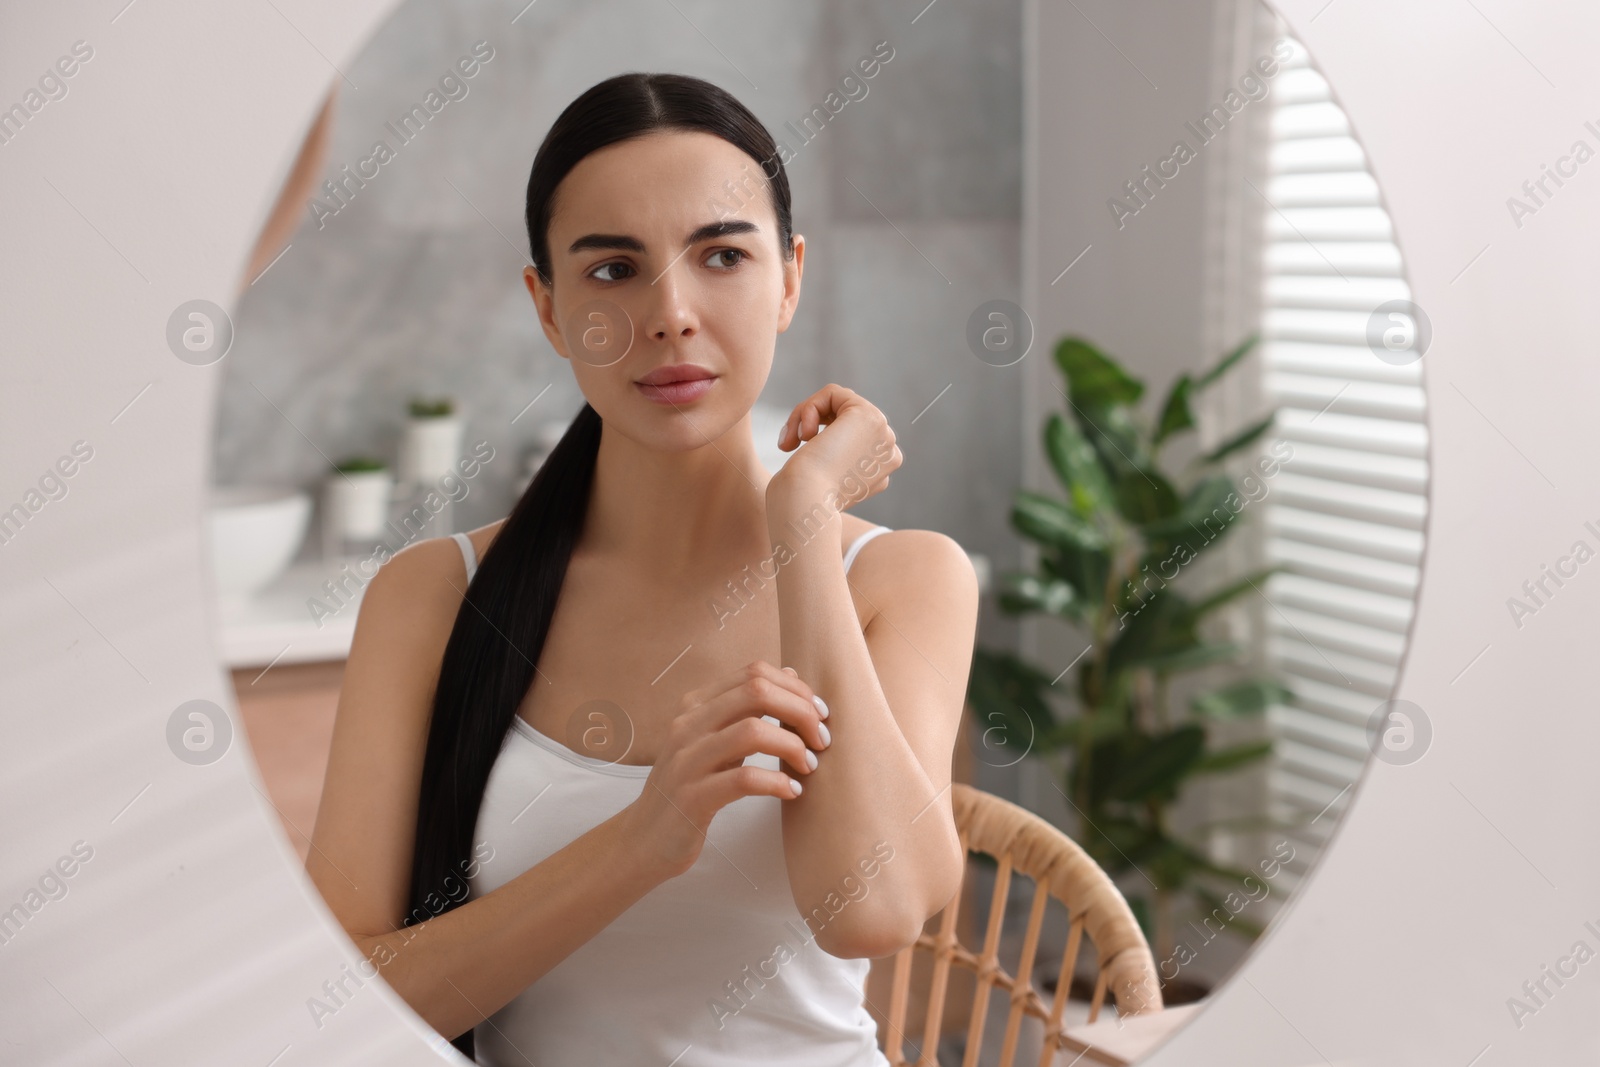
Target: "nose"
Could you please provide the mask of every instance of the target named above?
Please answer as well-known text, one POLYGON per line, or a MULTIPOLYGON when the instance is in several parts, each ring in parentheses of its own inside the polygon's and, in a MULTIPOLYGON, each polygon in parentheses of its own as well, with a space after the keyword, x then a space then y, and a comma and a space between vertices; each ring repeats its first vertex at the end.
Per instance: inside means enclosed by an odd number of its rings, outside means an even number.
POLYGON ((654 340, 661 341, 694 336, 698 329, 698 317, 693 308, 688 289, 679 276, 681 261, 669 266, 652 284, 653 296, 646 333, 654 340))

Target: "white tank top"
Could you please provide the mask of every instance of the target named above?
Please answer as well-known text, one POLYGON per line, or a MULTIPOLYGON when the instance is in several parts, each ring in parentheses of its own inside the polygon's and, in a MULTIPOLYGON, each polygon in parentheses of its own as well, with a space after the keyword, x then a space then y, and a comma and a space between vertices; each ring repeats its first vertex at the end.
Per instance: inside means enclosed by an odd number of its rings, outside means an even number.
MULTIPOLYGON (((475 1029, 476 1062, 494 1067, 751 1067, 888 1067, 863 998, 870 960, 842 959, 823 952, 793 901, 782 849, 781 799, 759 796, 737 799, 714 815, 700 857, 686 873, 662 883, 475 1029)), ((495 850, 470 881, 474 898, 497 889, 620 811, 640 795, 651 767, 612 763, 577 753, 515 715, 486 785, 473 841, 495 850)), ((847 570, 866 541, 890 530, 879 525, 854 540, 844 560, 847 570)), ((470 539, 457 532, 470 581, 477 567, 470 539)), ((778 758, 758 752, 747 763, 780 770, 778 758)))

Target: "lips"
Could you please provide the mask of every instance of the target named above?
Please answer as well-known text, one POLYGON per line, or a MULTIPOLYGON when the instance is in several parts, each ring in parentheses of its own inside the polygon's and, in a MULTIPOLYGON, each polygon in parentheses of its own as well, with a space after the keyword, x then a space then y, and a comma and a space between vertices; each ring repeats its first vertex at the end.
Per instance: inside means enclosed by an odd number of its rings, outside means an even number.
POLYGON ((715 375, 705 368, 692 364, 678 364, 658 367, 634 382, 645 397, 657 403, 676 406, 697 400, 709 392, 716 379, 715 375))
POLYGON ((666 365, 656 368, 637 380, 640 384, 661 386, 676 382, 700 380, 715 377, 710 371, 698 365, 686 363, 666 365))

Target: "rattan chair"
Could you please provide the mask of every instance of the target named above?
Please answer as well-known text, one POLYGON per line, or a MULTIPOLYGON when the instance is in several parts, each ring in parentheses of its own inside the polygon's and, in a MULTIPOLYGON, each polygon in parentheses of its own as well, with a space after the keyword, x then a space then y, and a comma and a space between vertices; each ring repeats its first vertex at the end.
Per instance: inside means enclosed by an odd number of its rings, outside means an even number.
POLYGON ((956 937, 957 913, 965 893, 959 893, 938 916, 938 933, 926 933, 894 958, 890 1004, 883 1033, 883 1050, 893 1067, 908 1067, 903 1048, 913 957, 920 951, 932 956, 932 972, 918 1067, 934 1067, 952 967, 974 972, 976 987, 968 1024, 964 1067, 976 1067, 993 987, 1009 994, 1010 1005, 998 1067, 1013 1067, 1023 1015, 1042 1021, 1044 1032, 1039 1067, 1047 1067, 1058 1051, 1085 1052, 1088 1047, 1067 1035, 1063 1014, 1083 937, 1087 935, 1096 952, 1098 971, 1087 1022, 1095 1022, 1110 990, 1121 1016, 1161 1011, 1161 993, 1151 950, 1126 901, 1105 872, 1070 838, 1040 817, 1005 800, 961 783, 952 784, 953 815, 965 850, 993 856, 998 864, 983 947, 976 954, 956 937), (1031 981, 1043 921, 1051 897, 1066 907, 1070 922, 1053 1001, 1048 1007, 1031 981), (1032 906, 1015 975, 1000 967, 998 951, 1012 873, 1034 879, 1032 906))

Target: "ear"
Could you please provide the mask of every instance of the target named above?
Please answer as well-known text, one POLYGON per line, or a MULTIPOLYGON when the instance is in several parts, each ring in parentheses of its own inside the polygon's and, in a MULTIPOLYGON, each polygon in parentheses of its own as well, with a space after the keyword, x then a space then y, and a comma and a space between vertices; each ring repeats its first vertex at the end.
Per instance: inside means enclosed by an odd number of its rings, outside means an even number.
POLYGON ((781 333, 786 331, 795 313, 800 295, 805 249, 805 239, 801 234, 793 235, 794 253, 793 260, 783 261, 783 297, 777 320, 777 332, 781 333))
POLYGON ((545 286, 533 266, 525 266, 523 273, 525 285, 536 307, 542 327, 547 338, 557 353, 564 359, 570 358, 560 331, 554 320, 553 301, 553 293, 545 286))

